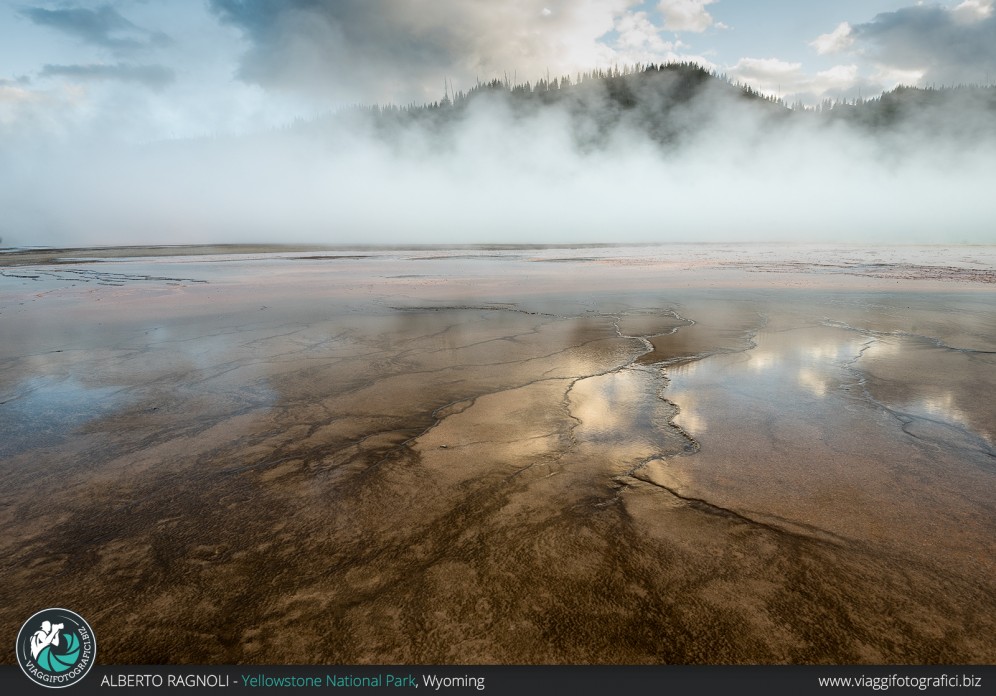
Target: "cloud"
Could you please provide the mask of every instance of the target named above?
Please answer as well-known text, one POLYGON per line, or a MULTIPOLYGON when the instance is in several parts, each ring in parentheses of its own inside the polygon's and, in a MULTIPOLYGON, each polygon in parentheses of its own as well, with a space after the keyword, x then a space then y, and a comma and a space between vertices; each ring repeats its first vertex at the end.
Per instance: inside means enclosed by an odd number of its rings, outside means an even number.
POLYGON ((921 75, 921 83, 959 84, 985 82, 987 72, 996 76, 996 18, 991 0, 967 0, 954 8, 932 5, 917 5, 878 15, 870 22, 853 26, 852 33, 856 46, 881 65, 881 69, 921 75))
POLYGON ((883 84, 892 86, 905 85, 909 86, 921 84, 925 73, 923 70, 906 70, 879 65, 874 71, 873 78, 883 84))
POLYGON ((10 123, 13 119, 14 110, 24 104, 39 101, 40 97, 39 93, 13 81, 14 80, 0 80, 0 123, 10 123))
POLYGON ((742 58, 731 68, 730 73, 740 79, 752 82, 769 82, 780 79, 795 79, 802 76, 802 64, 797 62, 789 62, 774 58, 742 58))
POLYGON ((953 9, 952 13, 957 21, 968 22, 976 21, 990 17, 993 13, 993 0, 966 0, 953 9))
POLYGON ((660 35, 661 30, 652 23, 645 12, 632 12, 623 16, 616 22, 616 27, 619 37, 616 44, 621 50, 636 51, 648 51, 659 54, 674 50, 674 44, 663 40, 660 35))
POLYGON ((119 63, 114 65, 102 64, 76 65, 45 65, 40 73, 40 77, 67 77, 77 80, 112 80, 139 83, 153 89, 162 89, 175 80, 175 74, 171 69, 160 65, 132 65, 119 63))
POLYGON ((897 75, 878 71, 872 78, 862 77, 857 64, 840 64, 814 74, 807 73, 800 62, 789 62, 774 58, 744 58, 727 70, 734 79, 750 85, 764 94, 779 97, 790 103, 799 100, 805 103, 813 104, 827 97, 849 99, 861 95, 868 97, 882 91, 886 85, 890 88, 902 80, 889 81, 897 75))
POLYGON ((717 0, 659 0, 658 9, 665 19, 665 28, 671 31, 703 32, 714 24, 714 19, 706 10, 706 6, 717 0))
POLYGON ((832 54, 841 52, 853 45, 854 41, 851 25, 846 22, 841 22, 833 32, 821 35, 809 44, 821 55, 832 54))
POLYGON ((316 94, 340 102, 429 102, 442 96, 444 79, 450 78, 457 90, 504 75, 521 81, 610 67, 615 63, 669 59, 670 44, 662 40, 646 13, 634 9, 639 0, 502 0, 384 0, 374 3, 363 0, 211 0, 210 6, 223 23, 239 28, 249 44, 240 64, 239 78, 268 89, 316 94))
POLYGON ((173 41, 165 33, 146 29, 138 26, 125 18, 109 5, 103 5, 93 10, 81 7, 68 7, 51 10, 38 7, 24 8, 18 13, 37 25, 50 27, 87 43, 117 52, 128 52, 153 47, 169 45, 173 41))
POLYGON ((64 122, 65 114, 70 113, 79 105, 81 98, 80 91, 72 86, 63 86, 58 89, 38 89, 30 86, 30 81, 22 79, 16 81, 6 80, 0 81, 0 138, 6 141, 8 145, 16 142, 22 145, 32 142, 37 135, 43 133, 47 135, 64 132, 64 122))

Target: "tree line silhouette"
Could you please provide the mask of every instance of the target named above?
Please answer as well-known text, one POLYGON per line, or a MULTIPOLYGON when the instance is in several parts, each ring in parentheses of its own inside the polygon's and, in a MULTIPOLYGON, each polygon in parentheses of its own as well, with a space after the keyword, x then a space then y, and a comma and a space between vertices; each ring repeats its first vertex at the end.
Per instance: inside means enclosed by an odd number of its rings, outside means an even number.
POLYGON ((599 69, 529 82, 517 82, 515 75, 483 81, 464 91, 453 90, 449 80, 444 81, 442 99, 422 104, 354 106, 292 126, 299 129, 320 129, 349 120, 366 122, 387 139, 413 125, 441 135, 475 109, 497 101, 515 117, 537 116, 553 105, 565 112, 577 143, 583 148, 596 148, 605 144, 615 129, 621 126, 643 132, 662 145, 672 145, 718 115, 751 116, 778 122, 804 118, 829 124, 843 122, 873 130, 888 130, 928 112, 933 113, 941 130, 959 131, 959 117, 970 118, 970 133, 996 126, 996 87, 976 85, 925 88, 901 86, 872 99, 826 99, 816 105, 792 104, 689 61, 599 69))

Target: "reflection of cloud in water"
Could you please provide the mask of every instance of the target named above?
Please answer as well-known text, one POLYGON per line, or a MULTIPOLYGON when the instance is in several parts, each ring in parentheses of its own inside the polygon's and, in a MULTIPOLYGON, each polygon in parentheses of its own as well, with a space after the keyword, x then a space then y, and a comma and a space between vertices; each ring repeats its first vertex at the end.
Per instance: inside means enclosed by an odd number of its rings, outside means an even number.
POLYGON ((760 332, 754 338, 756 346, 739 355, 721 354, 666 369, 672 381, 664 395, 681 409, 674 421, 694 437, 706 432, 718 403, 708 396, 710 390, 741 392, 759 404, 769 401, 775 407, 810 408, 813 397, 824 399, 832 395, 836 387, 844 381, 842 366, 858 355, 866 338, 834 328, 810 328, 805 330, 760 332))
POLYGON ((584 423, 585 432, 587 439, 600 440, 609 438, 630 428, 633 405, 641 400, 641 395, 631 373, 625 373, 607 378, 590 378, 577 383, 572 414, 584 423))
POLYGON ((578 442, 588 447, 602 448, 613 460, 636 460, 658 455, 667 450, 675 451, 684 442, 681 436, 668 426, 668 419, 674 414, 671 405, 660 397, 661 373, 651 369, 625 369, 618 372, 587 378, 577 382, 570 395, 572 415, 582 421, 574 434, 578 442))
POLYGON ((954 396, 951 391, 931 397, 924 397, 915 404, 928 413, 941 416, 949 420, 953 420, 966 421, 966 414, 954 404, 954 396))
POLYGON ((837 361, 841 359, 842 355, 849 346, 850 341, 841 341, 836 343, 827 342, 806 346, 801 348, 802 352, 809 361, 819 363, 831 361, 837 361))
POLYGON ((903 352, 904 348, 900 343, 879 338, 870 345, 865 354, 865 358, 884 358, 897 356, 903 352))
POLYGON ((815 396, 819 397, 823 397, 828 393, 830 381, 813 370, 808 368, 801 368, 797 374, 797 383, 815 396))
POLYGON ((596 442, 618 441, 622 444, 632 440, 652 436, 656 412, 663 403, 657 396, 657 386, 653 373, 640 370, 625 370, 615 373, 580 380, 572 391, 572 413, 584 423, 579 434, 584 440, 596 442))
POLYGON ((696 437, 707 431, 707 423, 704 413, 704 409, 700 408, 695 393, 688 391, 681 391, 670 395, 668 399, 679 405, 680 411, 674 419, 675 423, 691 436, 696 437))
POLYGON ((702 366, 702 360, 698 359, 690 362, 684 362, 667 366, 665 372, 666 376, 679 376, 684 377, 691 376, 698 372, 702 366))
POLYGON ((755 349, 748 353, 749 362, 748 367, 755 372, 762 372, 776 365, 780 360, 780 356, 776 351, 755 349))
POLYGON ((893 336, 878 339, 866 350, 859 366, 863 368, 871 378, 871 390, 874 397, 888 407, 909 415, 947 424, 970 431, 991 444, 994 436, 991 404, 985 397, 991 390, 991 374, 965 354, 939 349, 930 342, 916 337, 893 336))
POLYGON ((924 415, 951 423, 958 424, 978 434, 989 443, 993 443, 993 433, 987 428, 980 428, 978 423, 973 422, 968 413, 958 406, 955 400, 955 396, 952 392, 948 391, 931 396, 922 397, 907 405, 907 410, 914 415, 924 415))

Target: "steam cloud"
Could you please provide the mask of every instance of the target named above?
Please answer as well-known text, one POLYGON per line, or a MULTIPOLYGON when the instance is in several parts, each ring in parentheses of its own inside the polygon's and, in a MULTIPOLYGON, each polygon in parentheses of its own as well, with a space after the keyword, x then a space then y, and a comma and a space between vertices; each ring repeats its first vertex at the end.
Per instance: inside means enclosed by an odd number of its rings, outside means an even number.
POLYGON ((991 187, 996 175, 996 148, 991 89, 925 94, 874 126, 855 118, 792 112, 760 100, 747 100, 724 81, 708 78, 690 92, 678 93, 665 73, 652 79, 614 78, 527 96, 502 89, 483 90, 458 107, 378 116, 358 109, 263 135, 155 143, 146 146, 102 145, 62 149, 39 143, 7 147, 0 152, 0 206, 5 212, 2 233, 6 243, 64 245, 235 242, 394 243, 522 243, 753 241, 760 240, 947 243, 992 241, 991 187), (620 83, 629 91, 622 103, 617 95, 620 83))

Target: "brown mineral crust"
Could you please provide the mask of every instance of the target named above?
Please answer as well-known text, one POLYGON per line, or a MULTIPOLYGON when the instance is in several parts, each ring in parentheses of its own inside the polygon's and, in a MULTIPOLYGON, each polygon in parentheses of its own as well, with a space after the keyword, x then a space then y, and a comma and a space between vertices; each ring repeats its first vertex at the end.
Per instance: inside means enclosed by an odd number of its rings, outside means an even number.
POLYGON ((289 250, 293 258, 223 248, 225 257, 132 261, 100 249, 99 273, 71 273, 73 265, 21 265, 0 279, 0 413, 5 435, 0 445, 1 625, 10 636, 38 608, 66 605, 94 626, 103 663, 991 663, 996 660, 996 487, 992 486, 996 333, 990 286, 867 276, 751 272, 667 257, 654 248, 630 254, 543 252, 289 250), (327 264, 327 254, 366 256, 327 264))

